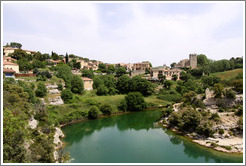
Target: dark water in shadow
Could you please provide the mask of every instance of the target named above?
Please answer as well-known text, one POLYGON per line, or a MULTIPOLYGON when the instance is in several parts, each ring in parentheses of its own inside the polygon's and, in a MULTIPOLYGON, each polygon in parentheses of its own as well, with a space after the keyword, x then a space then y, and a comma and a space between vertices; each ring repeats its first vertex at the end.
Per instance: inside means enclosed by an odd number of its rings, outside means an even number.
POLYGON ((243 154, 228 154, 212 150, 198 145, 185 138, 170 131, 162 128, 154 123, 160 118, 161 112, 160 110, 152 110, 150 111, 146 111, 126 114, 97 119, 98 120, 90 120, 63 127, 62 130, 66 136, 63 141, 66 143, 65 151, 69 152, 72 158, 72 163, 243 163, 243 154))

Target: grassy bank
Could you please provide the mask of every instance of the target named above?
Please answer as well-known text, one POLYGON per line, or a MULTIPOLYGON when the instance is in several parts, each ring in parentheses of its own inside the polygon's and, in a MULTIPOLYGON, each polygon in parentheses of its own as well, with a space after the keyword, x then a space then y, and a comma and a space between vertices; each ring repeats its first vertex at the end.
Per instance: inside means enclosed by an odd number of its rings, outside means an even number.
POLYGON ((218 77, 222 79, 223 80, 229 80, 234 78, 238 76, 238 74, 243 74, 243 68, 239 68, 241 69, 236 69, 222 72, 212 73, 211 75, 217 76, 218 77))
MULTIPOLYGON (((65 124, 70 122, 74 120, 80 120, 86 118, 88 114, 88 112, 91 106, 95 106, 99 107, 103 104, 110 104, 113 108, 112 114, 113 113, 117 113, 122 111, 118 109, 118 106, 121 100, 124 99, 125 95, 121 95, 101 96, 97 96, 96 94, 96 90, 91 90, 93 91, 86 91, 84 94, 80 95, 75 95, 73 99, 67 104, 59 105, 55 106, 49 105, 47 106, 48 116, 48 123, 51 124, 65 124)), ((157 97, 153 95, 152 96, 146 97, 145 98, 146 103, 148 108, 159 107, 165 106, 170 103, 166 101, 155 98, 157 97)), ((102 114, 100 111, 98 115, 102 114)))

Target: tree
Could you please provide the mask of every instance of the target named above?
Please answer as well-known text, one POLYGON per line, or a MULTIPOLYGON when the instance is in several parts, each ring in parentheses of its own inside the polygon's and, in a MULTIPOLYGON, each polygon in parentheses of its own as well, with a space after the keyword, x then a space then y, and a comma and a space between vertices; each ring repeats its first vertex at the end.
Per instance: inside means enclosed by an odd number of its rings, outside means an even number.
POLYGON ((80 62, 76 62, 76 64, 75 62, 73 66, 74 68, 75 69, 80 69, 81 67, 81 63, 80 62))
POLYGON ((176 81, 178 78, 179 77, 175 74, 172 75, 172 80, 176 81))
POLYGON ((120 76, 117 81, 116 86, 116 87, 119 92, 119 93, 124 94, 128 93, 129 89, 128 91, 129 87, 129 82, 131 78, 129 76, 125 75, 121 76, 120 76))
POLYGON ((116 72, 116 77, 119 77, 127 73, 125 67, 121 67, 117 69, 116 72))
POLYGON ((21 49, 22 45, 22 44, 15 42, 11 42, 10 45, 10 47, 15 48, 21 49))
POLYGON ((28 60, 32 60, 32 56, 30 56, 24 51, 20 49, 16 49, 15 48, 14 53, 11 54, 11 57, 15 59, 19 60, 24 58, 28 60))
POLYGON ((205 56, 207 55, 201 54, 199 55, 197 55, 197 63, 198 67, 200 67, 207 66, 209 63, 209 61, 207 57, 205 56))
POLYGON ((107 69, 106 68, 106 64, 102 63, 100 65, 99 63, 98 70, 99 70, 103 73, 106 73, 107 69))
POLYGON ((97 106, 92 106, 89 111, 88 114, 88 118, 91 119, 96 119, 99 113, 99 110, 97 106))
POLYGON ((131 77, 133 78, 129 80, 129 92, 139 92, 143 94, 144 96, 148 96, 152 94, 154 92, 154 88, 152 84, 152 83, 147 80, 143 78, 140 77, 142 76, 133 76, 135 77, 131 77))
POLYGON ((71 82, 71 90, 74 94, 75 93, 81 94, 83 92, 84 88, 84 84, 83 80, 78 76, 76 75, 72 77, 71 82))
POLYGON ((35 92, 35 93, 37 97, 44 97, 47 93, 47 89, 44 83, 38 83, 37 88, 35 92))
POLYGON ((32 68, 45 68, 45 62, 44 62, 37 60, 33 60, 32 66, 34 67, 32 68))
POLYGON ((233 82, 233 87, 234 85, 233 89, 238 92, 241 93, 243 93, 243 79, 239 79, 234 81, 233 82))
POLYGON ((33 68, 31 63, 26 59, 20 59, 22 60, 18 60, 17 63, 19 66, 19 70, 22 71, 27 72, 31 70, 33 68))
POLYGON ((180 79, 186 82, 191 78, 191 75, 183 71, 182 71, 180 75, 180 79))
POLYGON ((200 113, 197 110, 193 109, 187 109, 189 110, 185 110, 182 115, 182 123, 183 121, 182 130, 183 130, 191 132, 196 130, 201 121, 202 117, 200 113))
POLYGON ((82 77, 87 77, 93 79, 94 75, 94 72, 92 70, 88 70, 86 69, 82 71, 82 77))
POLYGON ((222 84, 218 83, 214 84, 214 90, 215 98, 222 98, 222 94, 224 94, 224 89, 222 84))
POLYGON ((69 59, 67 52, 66 54, 65 59, 66 65, 68 63, 69 59))
POLYGON ((61 97, 65 103, 71 99, 73 99, 73 93, 68 89, 66 89, 61 92, 61 97))
POLYGON ((170 65, 172 69, 173 68, 174 68, 176 64, 176 62, 174 62, 170 65))
POLYGON ((171 88, 172 82, 170 80, 167 80, 163 81, 163 86, 164 88, 169 90, 171 88))
POLYGON ((109 65, 107 71, 108 74, 113 74, 114 73, 116 69, 114 65, 109 65))
POLYGON ((102 95, 107 95, 109 90, 108 89, 103 83, 101 86, 100 84, 97 88, 97 90, 96 94, 101 96, 102 95))
POLYGON ((76 58, 77 56, 73 54, 69 54, 69 58, 76 58))
POLYGON ((139 92, 129 92, 131 93, 127 93, 129 94, 125 96, 126 103, 127 105, 127 109, 131 111, 142 111, 145 107, 146 109, 146 105, 143 95, 139 92))
POLYGON ((100 111, 105 115, 111 115, 111 114, 113 110, 112 106, 110 104, 106 103, 102 105, 101 104, 100 111))
POLYGON ((59 55, 56 53, 52 51, 51 56, 52 59, 54 60, 58 60, 59 59, 59 55))
POLYGON ((100 78, 98 77, 94 77, 93 80, 93 89, 97 89, 100 85, 104 85, 104 81, 100 78))

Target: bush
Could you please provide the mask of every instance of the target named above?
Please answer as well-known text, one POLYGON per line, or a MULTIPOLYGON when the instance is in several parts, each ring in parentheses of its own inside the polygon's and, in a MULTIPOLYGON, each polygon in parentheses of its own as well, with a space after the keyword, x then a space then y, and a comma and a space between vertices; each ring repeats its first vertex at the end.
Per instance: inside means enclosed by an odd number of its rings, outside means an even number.
POLYGON ((171 126, 175 126, 180 127, 181 125, 182 119, 181 118, 181 114, 177 112, 173 112, 170 114, 169 121, 169 122, 171 126))
POLYGON ((219 133, 220 135, 224 134, 224 129, 219 129, 219 133))
POLYGON ((61 97, 65 103, 69 101, 67 100, 73 99, 73 93, 68 89, 66 89, 61 92, 61 97))
POLYGON ((118 106, 118 109, 122 111, 126 111, 127 109, 127 104, 125 99, 124 99, 122 100, 121 100, 118 106))
POLYGON ((61 91, 63 90, 63 86, 62 83, 58 83, 57 86, 58 86, 58 90, 61 91))
POLYGON ((92 106, 89 111, 88 114, 88 118, 91 119, 96 119, 99 113, 99 110, 97 106, 92 106))
POLYGON ((234 99, 236 98, 236 96, 235 92, 234 92, 231 90, 226 90, 225 95, 227 98, 234 99))
POLYGON ((234 88, 234 90, 238 92, 239 93, 243 93, 243 79, 238 79, 240 80, 236 80, 233 82, 234 88))
POLYGON ((104 104, 100 107, 100 111, 105 115, 111 115, 111 114, 113 110, 112 106, 109 104, 106 103, 104 104))
POLYGON ((216 122, 220 121, 220 117, 219 117, 218 113, 213 113, 210 118, 212 120, 216 122))
POLYGON ((35 92, 36 96, 39 97, 44 97, 47 93, 47 89, 44 83, 39 83, 37 86, 37 88, 35 92))
POLYGON ((78 76, 76 75, 72 77, 71 82, 71 90, 73 93, 82 94, 82 93, 84 89, 84 84, 83 80, 78 76))
POLYGON ((139 92, 129 92, 131 93, 127 93, 129 94, 125 96, 126 103, 127 105, 127 109, 131 111, 142 111, 145 107, 146 109, 146 105, 143 95, 139 92))
POLYGON ((205 135, 206 137, 210 137, 213 136, 214 132, 212 123, 209 121, 204 121, 206 122, 202 122, 198 127, 198 134, 205 135))
POLYGON ((183 124, 182 126, 182 130, 189 131, 195 131, 200 123, 201 121, 202 116, 201 115, 198 111, 194 109, 189 109, 191 110, 185 110, 182 115, 182 120, 183 124))
POLYGON ((244 115, 243 114, 243 107, 241 105, 235 113, 235 115, 240 116, 244 115))
POLYGON ((102 95, 107 95, 108 93, 108 88, 104 85, 99 85, 99 88, 98 86, 96 94, 101 96, 102 95))

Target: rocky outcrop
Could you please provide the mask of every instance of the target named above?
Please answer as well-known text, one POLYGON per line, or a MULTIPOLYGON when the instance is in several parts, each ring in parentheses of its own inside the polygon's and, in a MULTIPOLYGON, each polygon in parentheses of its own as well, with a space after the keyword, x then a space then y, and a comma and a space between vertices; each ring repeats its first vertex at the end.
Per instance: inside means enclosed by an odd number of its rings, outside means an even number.
POLYGON ((213 90, 209 90, 209 89, 208 87, 205 91, 205 97, 206 97, 203 101, 206 106, 216 105, 216 100, 214 98, 214 91, 213 90))
POLYGON ((51 89, 50 91, 49 89, 49 94, 59 94, 60 93, 58 89, 51 89))
POLYGON ((56 127, 55 129, 56 129, 54 136, 54 141, 53 142, 56 146, 55 145, 55 150, 53 154, 54 156, 54 160, 55 158, 56 163, 58 163, 59 153, 58 155, 57 149, 61 148, 62 146, 62 140, 61 142, 60 137, 64 137, 64 135, 60 128, 56 127))
POLYGON ((34 119, 33 115, 29 121, 29 125, 31 129, 35 129, 37 127, 38 123, 38 121, 34 119))
POLYGON ((64 103, 60 96, 59 96, 54 99, 49 98, 50 105, 60 105, 64 104, 64 103))
POLYGON ((49 89, 58 89, 58 86, 56 85, 51 85, 50 84, 46 85, 46 88, 49 89))

